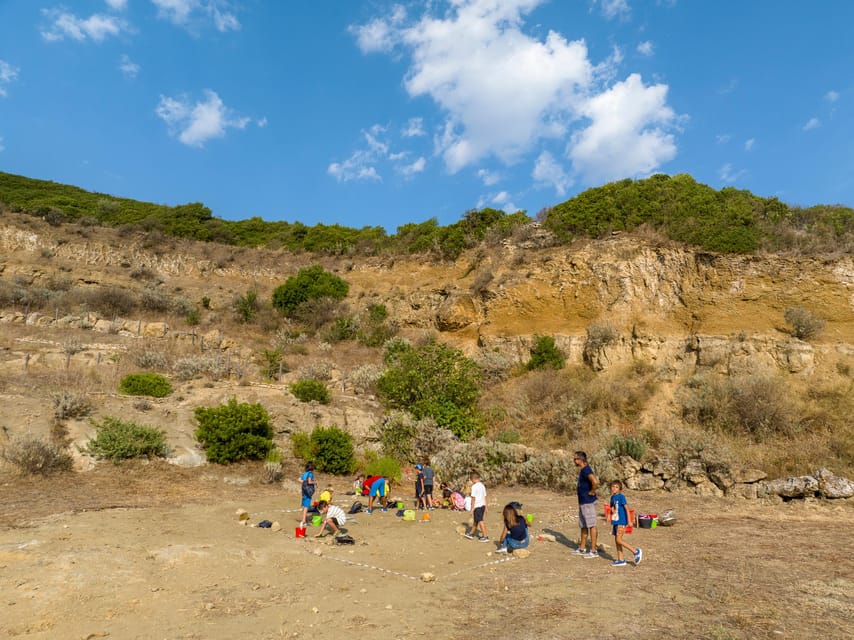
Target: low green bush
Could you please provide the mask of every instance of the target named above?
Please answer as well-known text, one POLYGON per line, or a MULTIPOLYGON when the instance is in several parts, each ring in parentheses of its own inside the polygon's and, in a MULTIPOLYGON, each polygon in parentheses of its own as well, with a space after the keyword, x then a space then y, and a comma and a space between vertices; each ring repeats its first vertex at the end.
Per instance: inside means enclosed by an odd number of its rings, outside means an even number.
POLYGON ((106 459, 116 462, 125 459, 145 457, 150 459, 154 457, 166 457, 169 452, 164 431, 152 427, 138 424, 131 421, 125 421, 112 417, 105 417, 100 424, 93 422, 97 430, 97 436, 87 445, 87 453, 101 459, 106 459))
POLYGON ((331 400, 331 394, 325 383, 319 380, 305 379, 296 382, 290 385, 291 393, 302 402, 307 402, 316 401, 322 404, 329 404, 331 400))
POLYGON ((563 369, 565 365, 565 358, 563 353, 558 349, 552 336, 548 336, 536 335, 534 344, 530 350, 531 356, 525 367, 529 370, 550 368, 553 369, 563 369))
POLYGON ((239 403, 233 397, 227 404, 216 407, 197 407, 194 412, 199 425, 195 433, 196 438, 204 448, 209 461, 222 464, 248 459, 264 459, 273 446, 272 438, 273 432, 268 413, 260 404, 239 403))
POLYGON ((402 478, 402 471, 400 463, 395 459, 389 456, 378 457, 375 452, 369 452, 371 455, 366 455, 363 465, 363 472, 366 477, 377 475, 385 477, 394 483, 400 483, 402 478))
POLYGON ((311 437, 309 433, 301 432, 296 432, 291 435, 291 446, 294 456, 303 460, 308 461, 312 461, 311 441, 311 437))
POLYGON ((355 458, 352 437, 349 433, 333 425, 327 428, 319 427, 314 429, 311 434, 311 459, 315 464, 316 470, 334 474, 351 474, 355 467, 355 458))
POLYGON ((119 386, 119 390, 122 394, 137 396, 164 397, 170 394, 173 390, 172 386, 164 376, 154 373, 138 373, 125 376, 121 381, 119 386))
POLYGON ((641 462, 647 449, 647 443, 643 440, 645 439, 630 435, 623 436, 619 435, 614 435, 611 440, 610 445, 608 448, 609 454, 613 457, 627 456, 641 462))

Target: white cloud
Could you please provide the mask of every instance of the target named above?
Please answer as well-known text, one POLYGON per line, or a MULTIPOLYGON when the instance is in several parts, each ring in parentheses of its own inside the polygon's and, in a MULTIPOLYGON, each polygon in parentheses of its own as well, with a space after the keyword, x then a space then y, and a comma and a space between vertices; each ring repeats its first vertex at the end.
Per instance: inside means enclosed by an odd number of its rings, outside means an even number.
POLYGON ((117 11, 121 11, 127 8, 127 0, 106 0, 106 4, 112 9, 117 11))
POLYGON ((572 180, 563 167, 554 158, 548 151, 543 151, 536 160, 532 176, 538 185, 549 186, 553 187, 559 196, 564 196, 567 190, 572 184, 572 180))
POLYGON ((354 180, 364 180, 381 182, 383 180, 372 163, 374 159, 369 152, 362 150, 357 150, 348 159, 341 163, 333 162, 328 167, 327 172, 334 177, 339 182, 346 182, 354 180))
POLYGON ((241 24, 230 8, 231 3, 227 0, 151 0, 158 10, 158 17, 186 29, 191 30, 212 24, 216 30, 222 32, 240 30, 241 24))
POLYGON ((127 54, 123 54, 120 58, 119 67, 120 70, 127 78, 132 79, 136 77, 140 69, 140 66, 132 61, 127 54))
POLYGON ((812 130, 818 128, 821 124, 818 118, 813 117, 804 124, 802 128, 803 131, 807 131, 812 130))
POLYGON ((826 93, 824 97, 827 101, 832 103, 836 102, 839 98, 839 93, 836 91, 831 90, 826 93))
POLYGON ((179 141, 189 146, 202 147, 209 139, 224 137, 229 128, 244 129, 251 118, 235 116, 224 104, 217 94, 211 90, 205 90, 205 100, 193 103, 185 97, 177 98, 162 96, 155 112, 169 127, 171 133, 178 136, 179 141))
POLYGON ((493 195, 491 199, 491 204, 499 207, 506 212, 514 212, 518 210, 518 207, 511 201, 512 196, 505 190, 493 195))
POLYGON ((654 53, 654 44, 650 41, 645 41, 638 44, 637 48, 637 52, 645 56, 652 56, 654 53))
POLYGON ((491 186, 498 183, 501 180, 501 176, 497 173, 485 169, 481 169, 477 171, 478 177, 483 181, 484 186, 491 186))
POLYGON ((416 118, 410 118, 406 126, 402 132, 403 137, 417 137, 426 135, 423 124, 423 118, 418 117, 416 118))
POLYGON ((755 144, 755 140, 754 138, 750 138, 745 141, 744 145, 744 149, 747 151, 751 151, 753 148, 755 144))
POLYGON ((623 18, 628 16, 630 9, 627 0, 593 0, 593 5, 598 5, 601 12, 606 18, 611 19, 617 17, 623 18))
POLYGON ((622 55, 618 48, 602 64, 591 63, 585 41, 569 41, 553 30, 540 40, 523 32, 523 17, 546 0, 454 0, 448 12, 410 18, 398 7, 387 17, 374 19, 365 26, 352 28, 362 51, 409 53, 411 61, 403 83, 411 97, 427 96, 443 110, 445 119, 434 138, 434 148, 451 174, 493 156, 510 165, 548 140, 570 140, 568 152, 581 143, 573 157, 575 169, 591 174, 593 150, 604 149, 607 153, 601 165, 615 165, 623 177, 649 171, 675 154, 675 141, 666 129, 675 126, 677 117, 665 103, 667 85, 644 86, 637 75, 608 89, 622 55), (621 110, 608 120, 617 124, 625 118, 633 125, 627 133, 625 127, 603 127, 606 112, 597 108, 597 97, 610 98, 613 106, 621 110), (631 90, 631 99, 640 99, 640 107, 629 100, 612 100, 623 86, 631 90), (581 135, 571 136, 587 117, 597 121, 581 135), (616 153, 616 146, 627 142, 640 147, 628 153, 616 153), (614 164, 615 155, 624 157, 614 164))
POLYGON ((0 137, 0 153, 2 153, 5 149, 5 147, 3 143, 4 139, 1 135, 0 137))
POLYGON ((717 134, 716 136, 716 140, 718 144, 724 144, 728 143, 731 139, 731 135, 729 134, 717 134))
POLYGON ((264 128, 266 127, 268 123, 268 119, 266 117, 262 117, 258 119, 257 118, 256 123, 259 128, 264 128))
POLYGON ((736 172, 733 172, 733 168, 730 163, 726 163, 719 169, 719 177, 722 182, 733 183, 748 173, 744 170, 740 170, 736 172))
POLYGON ((116 36, 129 29, 127 23, 122 19, 115 16, 100 14, 94 14, 88 18, 80 18, 62 9, 43 9, 42 14, 52 21, 48 29, 41 31, 42 38, 49 42, 61 41, 67 38, 80 42, 88 39, 97 42, 101 42, 109 36, 116 36))
POLYGON ((19 71, 20 70, 4 60, 0 60, 0 97, 6 97, 8 94, 6 86, 10 84, 17 79, 19 71))
POLYGON ((590 99, 584 107, 583 114, 591 120, 591 125, 573 135, 569 156, 572 160, 574 169, 592 182, 607 181, 630 176, 648 174, 676 155, 675 137, 667 130, 677 127, 679 118, 666 103, 668 87, 664 85, 645 86, 638 74, 632 74, 625 81, 590 99))
POLYGON ((406 165, 399 168, 400 173, 407 177, 411 177, 423 171, 426 165, 426 159, 422 156, 410 164, 406 165))

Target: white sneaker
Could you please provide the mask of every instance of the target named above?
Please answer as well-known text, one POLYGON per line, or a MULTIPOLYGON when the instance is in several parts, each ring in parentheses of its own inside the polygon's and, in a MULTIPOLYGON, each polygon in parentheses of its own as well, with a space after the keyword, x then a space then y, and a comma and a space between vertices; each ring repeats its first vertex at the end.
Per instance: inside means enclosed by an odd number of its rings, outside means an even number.
POLYGON ((586 559, 590 559, 599 558, 599 556, 598 551, 592 550, 586 553, 582 556, 586 559))
POLYGON ((504 554, 508 553, 508 552, 507 548, 502 546, 496 550, 496 553, 500 553, 504 554))
POLYGON ((572 553, 576 555, 582 555, 582 556, 588 553, 586 549, 580 547, 575 550, 572 553))

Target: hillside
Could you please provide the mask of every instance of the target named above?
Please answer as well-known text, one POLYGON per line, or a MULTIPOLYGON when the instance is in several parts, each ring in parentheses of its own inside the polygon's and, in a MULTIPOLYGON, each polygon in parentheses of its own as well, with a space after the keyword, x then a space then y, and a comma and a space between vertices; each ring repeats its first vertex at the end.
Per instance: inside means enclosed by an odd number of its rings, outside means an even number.
MULTIPOLYGON (((341 424, 368 446, 385 409, 369 387, 356 385, 359 374, 382 363, 382 347, 328 337, 340 318, 362 323, 372 304, 386 308, 389 325, 414 343, 432 336, 459 349, 484 370, 479 404, 488 438, 528 445, 607 452, 615 437, 641 439, 652 452, 682 455, 686 447, 779 475, 828 466, 841 473, 854 471, 854 425, 851 420, 854 353, 854 262, 850 254, 818 256, 722 254, 688 248, 643 231, 557 245, 548 230, 531 223, 504 240, 479 243, 450 261, 421 255, 337 256, 243 248, 171 238, 161 233, 66 222, 53 225, 37 217, 7 212, 0 220, 0 328, 3 338, 1 393, 10 401, 0 420, 9 435, 25 431, 48 436, 55 427, 51 395, 63 387, 90 398, 94 418, 119 414, 167 429, 170 443, 187 461, 197 460, 192 412, 197 405, 222 403, 231 396, 263 404, 273 416, 280 445, 289 452, 288 434, 318 425, 341 424), (346 281, 350 290, 342 305, 313 310, 309 317, 288 320, 269 307, 272 291, 300 269, 317 263, 346 281), (143 403, 115 393, 119 378, 148 364, 173 379, 177 391, 169 398, 143 403), (318 367, 332 392, 331 405, 305 405, 289 394, 286 385, 318 367), (563 371, 524 371, 536 336, 551 336, 567 358, 563 371), (789 308, 804 308, 824 325, 809 341, 793 338, 784 316, 789 308), (281 381, 264 377, 264 352, 279 348, 284 366, 281 381), (238 301, 250 291, 257 294, 257 307, 248 322, 241 322, 238 301), (750 414, 745 388, 758 395, 773 420, 750 414), (209 358, 212 348, 220 360, 186 372, 188 358, 209 358)), ((73 442, 84 443, 94 430, 86 417, 64 423, 73 442)))

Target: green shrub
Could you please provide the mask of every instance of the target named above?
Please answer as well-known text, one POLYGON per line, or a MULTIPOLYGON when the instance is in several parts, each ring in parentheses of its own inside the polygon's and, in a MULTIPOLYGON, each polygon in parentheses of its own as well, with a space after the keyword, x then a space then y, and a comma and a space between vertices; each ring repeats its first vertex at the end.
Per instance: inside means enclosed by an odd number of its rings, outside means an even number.
POLYGON ((400 483, 402 478, 402 471, 400 463, 395 459, 389 456, 378 457, 374 452, 369 452, 370 455, 366 455, 363 467, 363 473, 367 476, 379 475, 387 478, 394 483, 400 483))
POLYGON ((366 346, 377 347, 382 345, 397 333, 397 327, 387 322, 388 314, 387 308, 381 304, 372 304, 367 311, 367 315, 362 318, 358 335, 359 341, 366 346))
POLYGON ((308 402, 315 401, 325 405, 330 403, 331 399, 331 394, 326 384, 318 380, 308 379, 304 379, 290 384, 290 390, 293 395, 302 402, 308 402))
POLYGON ((194 412, 199 425, 195 433, 196 438, 204 448, 209 461, 222 464, 247 459, 264 459, 273 445, 272 440, 273 432, 268 413, 260 404, 238 403, 234 397, 227 404, 216 407, 197 407, 194 412))
POLYGON ((377 390, 388 408, 406 410, 417 419, 433 417, 439 426, 446 428, 462 439, 479 436, 484 428, 476 407, 480 392, 478 384, 480 375, 477 365, 460 351, 434 340, 415 347, 402 340, 391 340, 386 349, 385 358, 387 369, 377 381, 377 390))
POLYGON ((791 331, 791 335, 802 340, 807 340, 815 336, 822 330, 825 325, 825 321, 817 317, 810 311, 802 307, 790 307, 785 309, 784 316, 785 321, 792 327, 791 331))
POLYGON ((260 308, 258 298, 257 291, 253 290, 249 290, 242 295, 235 297, 233 304, 233 308, 239 321, 245 323, 251 322, 257 314, 260 308))
POLYGON ((291 445, 294 456, 306 461, 312 461, 311 438, 310 434, 303 432, 296 432, 291 435, 291 445))
POLYGON ((0 457, 6 462, 18 468, 20 473, 30 475, 40 475, 45 476, 58 472, 70 471, 73 466, 73 459, 70 453, 62 447, 34 437, 30 435, 13 438, 0 452, 0 457))
POLYGON ((609 454, 613 457, 627 456, 641 462, 647 449, 647 444, 643 439, 630 435, 623 436, 619 435, 614 435, 608 448, 609 454))
POLYGON ((352 473, 355 467, 354 449, 351 435, 347 432, 334 425, 327 428, 318 427, 311 432, 311 459, 315 464, 317 470, 338 475, 352 473))
POLYGON ((520 441, 521 437, 518 431, 512 430, 505 430, 498 433, 495 439, 499 442, 507 444, 515 444, 520 441))
POLYGON ((93 421, 98 433, 95 438, 88 443, 87 450, 89 454, 101 459, 106 459, 116 462, 125 459, 145 457, 150 459, 157 456, 164 457, 168 455, 169 451, 166 441, 164 432, 153 427, 140 425, 130 421, 124 421, 111 417, 105 417, 100 425, 93 421))
POLYGON ((259 355, 258 359, 260 372, 263 377, 268 380, 278 381, 281 373, 289 372, 289 369, 284 361, 284 354, 279 348, 270 350, 262 350, 259 355))
POLYGON ((135 396, 165 397, 173 391, 172 387, 166 378, 159 374, 153 373, 139 373, 126 375, 120 382, 119 391, 124 394, 135 396))
POLYGON ((289 278, 273 291, 272 302, 274 307, 280 310, 287 316, 292 316, 301 304, 312 299, 328 298, 343 299, 347 295, 349 287, 342 279, 326 271, 318 264, 299 271, 297 275, 289 278))
POLYGON ((528 370, 552 368, 553 369, 562 369, 565 364, 565 358, 563 353, 558 349, 552 336, 547 336, 535 335, 535 341, 534 345, 530 350, 531 357, 526 366, 528 370))

